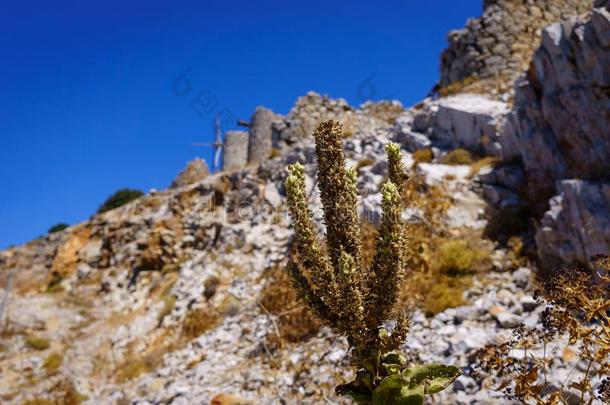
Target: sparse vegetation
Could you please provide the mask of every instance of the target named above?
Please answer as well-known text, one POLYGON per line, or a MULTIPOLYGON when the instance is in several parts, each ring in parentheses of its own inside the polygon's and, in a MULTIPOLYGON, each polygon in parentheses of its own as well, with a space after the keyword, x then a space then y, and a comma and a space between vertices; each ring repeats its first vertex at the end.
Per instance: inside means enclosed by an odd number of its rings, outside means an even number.
POLYGON ((507 398, 527 404, 592 404, 596 398, 603 403, 610 403, 610 258, 605 255, 592 258, 590 265, 591 270, 583 268, 574 268, 560 272, 548 281, 542 284, 539 294, 541 301, 546 303, 547 307, 543 313, 541 324, 533 327, 521 326, 514 330, 513 339, 503 343, 489 345, 477 353, 480 372, 497 375, 501 380, 497 389, 505 394, 507 398), (558 383, 551 383, 547 376, 551 362, 547 358, 547 343, 560 336, 568 337, 570 343, 577 347, 576 359, 583 374, 577 379, 571 372, 568 378, 558 383), (600 377, 601 382, 595 389, 592 378, 596 375, 600 377), (522 356, 514 355, 520 351, 522 356))
POLYGON ((449 85, 439 88, 438 92, 440 96, 445 97, 456 94, 460 93, 473 84, 479 82, 480 78, 476 76, 468 76, 462 80, 451 83, 449 85))
POLYGON ((471 286, 471 277, 452 277, 445 275, 435 275, 426 283, 421 283, 427 286, 423 302, 421 306, 424 313, 428 316, 433 316, 447 309, 465 305, 466 301, 463 296, 465 290, 471 286))
POLYGON ((415 164, 420 163, 427 163, 431 162, 434 158, 434 154, 431 148, 425 148, 423 149, 419 149, 413 152, 412 156, 413 160, 414 158, 415 164))
POLYGON ((58 405, 58 402, 54 400, 46 398, 41 397, 38 397, 34 398, 28 399, 22 402, 21 405, 58 405))
POLYGON ((440 159, 440 163, 448 165, 470 165, 474 163, 475 159, 470 151, 462 148, 458 148, 449 152, 440 159))
POLYGON ((481 248, 473 248, 466 240, 454 239, 449 239, 441 242, 436 253, 434 264, 435 270, 444 275, 455 277, 467 275, 477 272, 477 269, 482 267, 485 268, 489 258, 489 251, 481 248))
POLYGON ((49 228, 48 233, 50 234, 59 232, 64 230, 68 228, 69 226, 68 224, 64 223, 58 223, 49 228))
POLYGON ((63 288, 61 284, 64 279, 62 275, 54 271, 47 285, 47 287, 46 291, 49 293, 54 293, 63 291, 63 288))
POLYGON ((176 297, 173 295, 167 295, 163 296, 163 306, 157 317, 159 327, 162 323, 166 316, 170 315, 174 308, 176 300, 176 297))
POLYGON ((413 294, 412 289, 417 288, 421 308, 429 317, 450 308, 467 304, 462 294, 472 285, 472 276, 483 272, 491 267, 490 258, 490 249, 479 239, 468 233, 463 239, 445 239, 441 237, 433 237, 434 241, 431 254, 426 265, 428 270, 415 275, 413 285, 408 288, 409 294, 413 294))
POLYGON ((132 189, 127 188, 119 190, 105 200, 105 202, 98 208, 97 213, 100 214, 113 209, 117 208, 126 204, 144 195, 143 191, 132 189))
POLYGON ((359 174, 361 169, 364 167, 370 166, 374 164, 375 162, 373 159, 369 158, 366 158, 359 160, 355 168, 356 172, 359 174))
POLYGON ((389 124, 394 124, 397 118, 400 114, 404 112, 404 108, 400 104, 389 101, 381 101, 379 102, 373 102, 367 103, 364 107, 367 112, 378 119, 386 122, 389 124))
POLYGON ((119 365, 116 371, 116 381, 119 383, 123 383, 134 379, 141 375, 152 371, 161 365, 165 354, 175 349, 176 348, 171 343, 154 348, 146 353, 129 353, 121 365, 119 365))
POLYGON ((27 346, 34 350, 41 351, 48 349, 50 346, 50 342, 48 339, 40 337, 31 336, 26 338, 25 342, 27 346))
POLYGON ((205 308, 193 309, 188 312, 182 324, 182 332, 185 337, 189 339, 194 339, 207 331, 213 329, 220 322, 220 317, 216 310, 206 306, 205 308))
POLYGON ((79 392, 71 381, 67 380, 63 380, 55 387, 54 392, 56 396, 56 404, 61 405, 78 405, 87 400, 87 397, 79 392))
POLYGON ((303 302, 299 301, 292 287, 290 278, 282 268, 278 266, 266 270, 263 276, 266 281, 261 293, 259 304, 265 312, 275 317, 276 328, 268 333, 266 338, 268 344, 272 349, 283 348, 286 343, 295 343, 303 341, 317 334, 321 325, 319 321, 312 312, 303 302))
POLYGON ((393 143, 387 146, 389 165, 389 179, 382 187, 382 218, 371 266, 364 268, 360 230, 361 225, 357 210, 356 172, 352 169, 346 169, 343 151, 341 125, 332 121, 327 121, 320 124, 314 133, 318 163, 318 180, 326 227, 326 250, 319 242, 308 203, 305 185, 304 167, 298 163, 289 167, 290 174, 286 180, 286 191, 296 236, 297 262, 291 262, 287 268, 299 297, 306 302, 318 317, 340 334, 347 336, 356 370, 355 381, 337 386, 337 394, 350 396, 355 402, 363 404, 400 403, 423 403, 425 396, 444 390, 461 372, 454 366, 436 365, 408 367, 404 358, 395 351, 405 339, 409 326, 409 318, 405 313, 396 313, 394 306, 398 297, 402 280, 406 274, 406 225, 402 218, 402 201, 401 194, 406 176, 399 147, 393 143), (381 322, 392 317, 397 320, 391 331, 385 328, 381 322))
POLYGON ((471 164, 471 169, 469 174, 469 178, 475 176, 485 167, 493 167, 499 163, 501 159, 497 157, 491 156, 487 156, 477 160, 471 164))
MULTIPOLYGON (((433 315, 446 309, 465 304, 462 293, 472 285, 472 275, 482 273, 491 267, 490 259, 491 245, 477 232, 467 229, 453 230, 454 235, 448 235, 443 219, 451 203, 451 198, 447 194, 442 185, 428 185, 421 176, 416 175, 410 178, 403 184, 402 193, 405 208, 417 216, 407 224, 409 237, 406 244, 407 250, 407 265, 411 272, 409 277, 403 285, 399 300, 404 307, 420 307, 427 315, 433 315), (457 248, 465 248, 455 257, 451 256, 451 251, 457 248)), ((363 237, 369 234, 363 232, 363 237)))
POLYGON ((62 363, 63 359, 63 354, 57 352, 53 352, 46 357, 42 365, 43 369, 49 374, 53 374, 58 370, 62 363))
POLYGON ((216 293, 219 285, 220 285, 220 280, 217 276, 213 275, 209 277, 204 281, 204 290, 203 294, 206 299, 207 300, 211 299, 216 293))

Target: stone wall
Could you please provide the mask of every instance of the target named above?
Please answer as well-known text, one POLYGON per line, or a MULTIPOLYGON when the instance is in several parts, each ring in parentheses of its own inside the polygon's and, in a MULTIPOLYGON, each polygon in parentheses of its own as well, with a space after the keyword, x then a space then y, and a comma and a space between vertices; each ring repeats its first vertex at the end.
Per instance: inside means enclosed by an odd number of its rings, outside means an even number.
POLYGON ((501 94, 510 91, 514 80, 528 66, 531 56, 540 43, 540 30, 551 23, 589 11, 592 5, 591 0, 485 0, 483 15, 478 18, 469 19, 465 28, 452 31, 448 34, 448 48, 441 54, 441 73, 440 86, 446 87, 454 83, 470 83, 472 87, 484 92, 493 91, 501 94), (478 79, 484 79, 483 84, 478 79))

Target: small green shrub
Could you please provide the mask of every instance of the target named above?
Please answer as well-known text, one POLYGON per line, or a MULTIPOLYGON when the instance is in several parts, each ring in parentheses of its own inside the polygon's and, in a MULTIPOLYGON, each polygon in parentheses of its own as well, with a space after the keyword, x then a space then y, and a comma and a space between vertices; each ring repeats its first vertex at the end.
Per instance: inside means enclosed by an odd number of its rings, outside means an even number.
POLYGON ((68 224, 64 223, 58 223, 49 228, 48 233, 50 234, 59 232, 64 230, 68 228, 69 226, 68 224))
POLYGON ((442 242, 438 250, 438 254, 435 259, 435 266, 441 274, 456 277, 471 274, 476 272, 475 265, 479 262, 489 258, 489 253, 481 249, 472 248, 466 241, 461 240, 450 239, 442 242))
POLYGON ((29 336, 31 337, 26 338, 25 342, 27 346, 35 350, 41 351, 44 350, 48 349, 50 346, 50 342, 49 340, 45 338, 37 337, 29 336))
POLYGON ((474 164, 475 160, 471 152, 462 148, 458 148, 452 151, 451 151, 444 156, 440 159, 440 163, 448 165, 469 165, 474 164))
POLYGON ((53 352, 46 357, 42 365, 43 369, 49 374, 53 374, 58 370, 62 363, 63 359, 63 354, 57 352, 53 352))
POLYGON ((142 191, 133 189, 126 188, 118 191, 106 199, 106 201, 98 208, 97 212, 98 214, 117 208, 126 204, 140 197, 144 194, 142 191))
POLYGON ((465 304, 466 302, 463 296, 464 292, 471 284, 471 277, 452 277, 444 275, 439 275, 434 278, 434 282, 430 284, 426 292, 425 298, 422 304, 422 309, 427 316, 433 316, 449 308, 457 307, 465 304))

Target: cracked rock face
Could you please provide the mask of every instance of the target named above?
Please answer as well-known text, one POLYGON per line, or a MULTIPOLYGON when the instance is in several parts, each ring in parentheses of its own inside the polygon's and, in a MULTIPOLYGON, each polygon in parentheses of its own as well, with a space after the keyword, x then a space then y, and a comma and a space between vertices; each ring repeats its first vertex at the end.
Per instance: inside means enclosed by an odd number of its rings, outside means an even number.
POLYGON ((553 267, 558 267, 568 263, 584 263, 594 255, 607 254, 610 243, 610 183, 596 182, 589 182, 581 180, 565 180, 560 183, 559 194, 551 199, 550 208, 544 215, 541 221, 540 229, 536 235, 536 239, 541 260, 553 267))
POLYGON ((451 147, 463 147, 481 155, 502 156, 499 131, 504 122, 504 118, 509 110, 508 106, 505 102, 496 101, 480 95, 462 94, 438 100, 438 110, 436 114, 435 138, 451 147))
POLYGON ((524 78, 517 82, 515 104, 500 139, 505 160, 521 160, 527 179, 526 195, 537 213, 548 204, 551 208, 544 215, 536 237, 540 257, 544 266, 550 268, 560 264, 575 263, 585 264, 593 253, 609 253, 610 230, 607 220, 610 216, 607 189, 610 182, 610 65, 610 13, 607 2, 598 1, 595 8, 588 15, 552 24, 543 30, 541 47, 534 53, 531 67, 524 78))

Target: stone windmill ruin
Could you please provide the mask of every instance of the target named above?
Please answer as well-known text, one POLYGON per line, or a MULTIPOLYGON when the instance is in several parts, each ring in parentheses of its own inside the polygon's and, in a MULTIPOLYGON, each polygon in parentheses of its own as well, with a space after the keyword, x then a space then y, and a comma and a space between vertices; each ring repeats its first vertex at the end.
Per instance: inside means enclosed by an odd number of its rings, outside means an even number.
POLYGON ((212 147, 214 152, 213 171, 231 171, 238 170, 249 164, 254 164, 262 162, 269 157, 272 151, 272 123, 276 116, 272 111, 259 105, 256 109, 249 123, 240 121, 240 126, 247 127, 249 131, 237 130, 230 130, 225 133, 223 142, 220 121, 220 117, 217 116, 215 122, 215 140, 211 143, 193 143, 194 146, 212 147))

